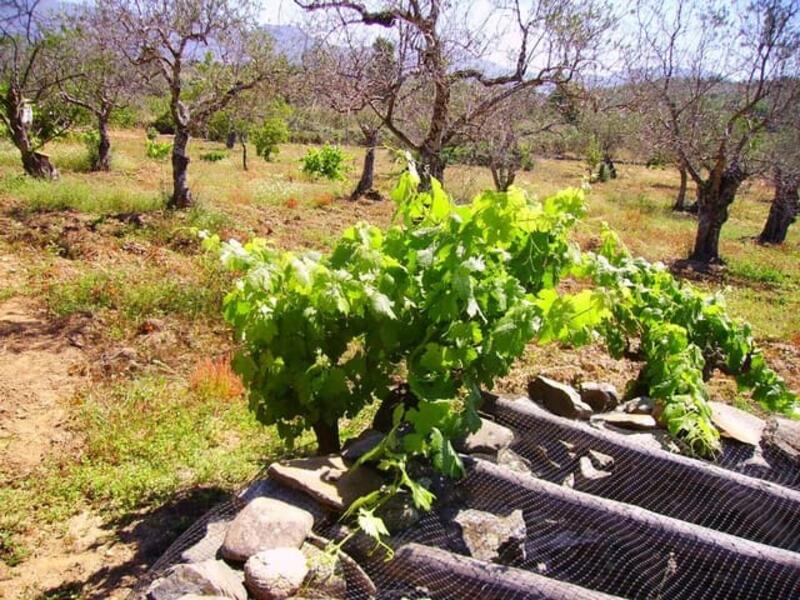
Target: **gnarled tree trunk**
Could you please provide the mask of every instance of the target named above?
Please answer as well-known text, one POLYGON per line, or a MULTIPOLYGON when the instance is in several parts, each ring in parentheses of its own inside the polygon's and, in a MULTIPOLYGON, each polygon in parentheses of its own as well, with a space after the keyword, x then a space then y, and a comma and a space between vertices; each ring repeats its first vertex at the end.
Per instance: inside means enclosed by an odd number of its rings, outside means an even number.
POLYGON ((788 174, 776 168, 774 176, 775 191, 768 218, 759 237, 759 242, 766 244, 782 244, 786 239, 789 227, 797 218, 800 213, 800 200, 798 196, 798 188, 800 188, 800 174, 788 174))
POLYGON ((421 189, 425 190, 429 190, 431 186, 431 179, 435 179, 443 184, 444 180, 445 162, 440 149, 423 148, 420 153, 420 167, 421 189))
POLYGON ((723 262, 719 254, 719 242, 722 227, 727 220, 729 207, 732 203, 741 184, 746 179, 746 175, 738 166, 733 166, 718 174, 711 173, 710 178, 698 184, 698 227, 693 250, 690 259, 707 264, 723 262))
POLYGON ((106 112, 101 112, 98 116, 98 130, 99 134, 98 151, 96 161, 91 168, 96 171, 110 171, 110 152, 111 144, 108 129, 109 114, 106 112))
POLYGON ((500 164, 493 162, 490 166, 491 171, 496 190, 502 192, 506 192, 514 183, 516 174, 516 170, 515 166, 506 164, 500 164))
POLYGON ((3 107, 10 126, 9 134, 14 144, 20 152, 23 167, 26 173, 33 177, 43 179, 56 179, 59 173, 46 154, 38 152, 30 138, 29 127, 23 120, 23 114, 24 104, 21 92, 12 85, 3 98, 3 107))
POLYGON ((172 151, 173 193, 168 206, 171 208, 187 208, 193 205, 193 198, 188 186, 188 167, 190 160, 187 153, 187 149, 189 138, 189 134, 188 127, 182 124, 176 123, 176 127, 172 151))
POLYGON ((367 148, 364 160, 362 173, 359 182, 349 198, 355 200, 373 191, 375 158, 380 132, 380 128, 370 128, 362 127, 367 148))

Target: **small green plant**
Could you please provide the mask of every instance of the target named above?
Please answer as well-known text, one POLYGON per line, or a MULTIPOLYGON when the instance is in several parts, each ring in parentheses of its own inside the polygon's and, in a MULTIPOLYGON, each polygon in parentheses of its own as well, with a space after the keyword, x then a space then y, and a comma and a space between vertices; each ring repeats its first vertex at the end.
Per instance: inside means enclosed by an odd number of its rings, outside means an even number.
POLYGON ((326 144, 322 147, 317 149, 310 149, 305 156, 300 160, 303 163, 302 172, 312 177, 322 177, 334 181, 339 181, 344 180, 347 170, 347 156, 339 147, 326 144))
POLYGON ((217 162, 223 160, 228 157, 228 153, 223 150, 213 150, 206 153, 200 154, 200 159, 207 162, 217 162))
POLYGON ((156 160, 163 160, 171 153, 172 147, 172 143, 158 141, 158 131, 152 127, 147 129, 146 153, 147 157, 156 160))
POLYGON ((252 132, 252 139, 256 149, 256 153, 266 161, 270 162, 279 151, 278 145, 285 142, 289 139, 289 129, 284 119, 278 115, 265 120, 261 127, 252 132))
POLYGON ((585 150, 585 159, 590 175, 594 173, 601 163, 603 159, 603 155, 602 150, 596 136, 592 135, 589 140, 585 150))
POLYGON ((99 161, 99 151, 100 135, 97 130, 91 129, 82 133, 82 140, 87 150, 89 164, 93 167, 97 165, 99 161))

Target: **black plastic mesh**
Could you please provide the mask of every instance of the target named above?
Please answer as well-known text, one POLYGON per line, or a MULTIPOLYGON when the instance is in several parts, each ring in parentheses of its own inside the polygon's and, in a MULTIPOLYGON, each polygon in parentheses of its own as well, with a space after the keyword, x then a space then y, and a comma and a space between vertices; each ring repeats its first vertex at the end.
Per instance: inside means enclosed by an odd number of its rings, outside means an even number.
MULTIPOLYGON (((410 560, 400 551, 395 561, 385 562, 381 551, 368 555, 358 538, 346 547, 372 577, 381 598, 555 598, 619 596, 627 598, 800 599, 800 496, 797 470, 741 467, 750 458, 741 447, 726 455, 727 466, 758 473, 785 485, 779 485, 642 445, 635 439, 554 417, 529 402, 497 401, 491 411, 495 419, 518 434, 514 450, 528 461, 533 474, 521 474, 482 460, 467 459, 468 476, 457 484, 450 505, 439 503, 437 509, 392 539, 396 549, 412 542, 447 551, 428 560, 410 560), (448 563, 450 553, 466 554, 453 515, 460 508, 473 508, 502 516, 520 508, 527 528, 522 551, 518 544, 503 551, 500 561, 504 565, 483 570, 474 564, 448 563), (591 480, 582 475, 579 462, 591 449, 613 458, 609 476, 591 480), (574 489, 561 484, 566 479, 574 479, 574 489)), ((195 559, 213 557, 225 532, 223 526, 254 496, 275 493, 275 484, 260 482, 213 511, 183 535, 153 567, 149 579, 181 559, 181 554, 192 545, 195 559)), ((323 518, 314 526, 317 533, 332 539, 341 534, 341 526, 323 518)), ((349 598, 367 597, 353 590, 349 598)))

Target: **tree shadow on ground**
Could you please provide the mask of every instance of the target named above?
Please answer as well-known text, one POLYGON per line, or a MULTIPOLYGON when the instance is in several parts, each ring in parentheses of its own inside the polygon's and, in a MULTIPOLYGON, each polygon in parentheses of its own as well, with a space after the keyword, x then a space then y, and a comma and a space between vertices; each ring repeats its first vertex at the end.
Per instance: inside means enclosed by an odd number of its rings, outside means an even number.
POLYGON ((128 515, 110 522, 104 526, 114 537, 117 542, 135 546, 134 555, 124 562, 100 568, 81 580, 68 581, 56 587, 43 591, 36 600, 91 600, 111 597, 113 592, 132 588, 136 583, 179 536, 204 514, 216 505, 230 498, 231 492, 217 487, 207 488, 200 487, 183 492, 162 505, 147 512, 128 515))

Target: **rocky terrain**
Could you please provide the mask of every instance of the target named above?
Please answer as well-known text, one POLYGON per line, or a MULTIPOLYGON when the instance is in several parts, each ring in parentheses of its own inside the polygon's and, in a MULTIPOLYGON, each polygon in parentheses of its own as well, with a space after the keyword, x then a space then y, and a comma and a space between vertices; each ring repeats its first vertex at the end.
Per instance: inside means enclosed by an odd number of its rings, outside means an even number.
POLYGON ((381 474, 369 465, 347 468, 382 439, 382 432, 372 428, 347 445, 341 455, 303 458, 271 464, 266 473, 229 502, 215 509, 177 541, 140 584, 138 597, 161 600, 207 597, 266 600, 293 598, 681 598, 790 598, 800 595, 800 424, 782 419, 764 420, 727 405, 713 404, 714 422, 723 436, 723 450, 715 464, 685 457, 662 430, 657 407, 646 397, 623 402, 612 385, 585 383, 579 390, 541 376, 529 384, 529 397, 511 398, 486 395, 482 428, 459 443, 468 474, 456 484, 429 472, 415 473, 438 496, 433 512, 421 514, 407 497, 397 496, 379 510, 391 534, 392 559, 361 532, 353 532, 338 518, 353 500, 383 485, 381 474))

